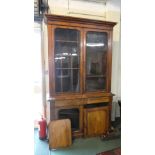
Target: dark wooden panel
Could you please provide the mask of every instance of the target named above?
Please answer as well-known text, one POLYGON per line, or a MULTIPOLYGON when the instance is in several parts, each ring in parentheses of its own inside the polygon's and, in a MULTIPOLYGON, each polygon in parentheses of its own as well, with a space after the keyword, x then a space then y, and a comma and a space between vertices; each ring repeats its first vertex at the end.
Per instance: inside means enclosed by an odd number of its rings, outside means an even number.
POLYGON ((112 30, 113 26, 117 25, 116 24, 115 22, 111 22, 96 20, 82 18, 72 17, 66 16, 52 15, 46 14, 45 17, 45 22, 48 24, 63 25, 73 26, 87 28, 85 27, 90 28, 107 29, 112 30))

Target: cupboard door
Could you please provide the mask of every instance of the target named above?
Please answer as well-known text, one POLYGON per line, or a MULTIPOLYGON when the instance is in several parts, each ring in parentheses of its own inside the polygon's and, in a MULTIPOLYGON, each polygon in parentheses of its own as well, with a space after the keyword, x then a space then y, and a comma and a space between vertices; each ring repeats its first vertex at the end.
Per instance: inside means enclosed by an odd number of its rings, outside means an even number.
POLYGON ((108 36, 107 32, 101 32, 91 31, 87 31, 86 34, 86 78, 85 87, 86 91, 90 92, 91 91, 105 91, 106 87, 106 83, 107 77, 106 78, 107 70, 107 61, 108 43, 108 36))
POLYGON ((55 28, 54 34, 54 38, 55 46, 54 51, 55 71, 55 91, 56 93, 73 92, 80 92, 80 31, 76 29, 64 28, 55 28))
POLYGON ((85 136, 92 136, 105 134, 108 130, 109 118, 109 111, 108 107, 104 107, 100 108, 95 108, 85 109, 85 129, 84 127, 85 136))

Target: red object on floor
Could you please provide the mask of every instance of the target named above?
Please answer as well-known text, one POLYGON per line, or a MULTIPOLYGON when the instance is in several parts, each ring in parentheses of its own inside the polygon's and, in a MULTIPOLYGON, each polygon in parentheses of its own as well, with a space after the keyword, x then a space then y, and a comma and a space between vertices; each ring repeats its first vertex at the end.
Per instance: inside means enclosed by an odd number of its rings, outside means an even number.
POLYGON ((104 152, 96 154, 98 155, 121 155, 121 148, 120 147, 118 148, 104 152))
POLYGON ((39 124, 39 138, 43 140, 44 139, 46 139, 46 131, 47 127, 46 120, 42 117, 40 121, 38 122, 39 124))

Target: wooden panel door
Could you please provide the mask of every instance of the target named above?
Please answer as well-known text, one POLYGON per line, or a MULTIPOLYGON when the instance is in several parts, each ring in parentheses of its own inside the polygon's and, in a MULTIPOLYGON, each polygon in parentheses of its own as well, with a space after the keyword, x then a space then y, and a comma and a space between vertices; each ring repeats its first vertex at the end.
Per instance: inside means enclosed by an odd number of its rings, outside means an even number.
POLYGON ((107 105, 106 107, 94 108, 88 108, 84 110, 85 115, 84 128, 85 126, 84 130, 84 134, 86 137, 99 135, 105 134, 108 130, 109 118, 109 109, 107 105))
POLYGON ((69 119, 63 119, 59 120, 51 121, 49 125, 49 148, 54 149, 66 147, 70 146, 72 144, 71 133, 71 123, 69 119))

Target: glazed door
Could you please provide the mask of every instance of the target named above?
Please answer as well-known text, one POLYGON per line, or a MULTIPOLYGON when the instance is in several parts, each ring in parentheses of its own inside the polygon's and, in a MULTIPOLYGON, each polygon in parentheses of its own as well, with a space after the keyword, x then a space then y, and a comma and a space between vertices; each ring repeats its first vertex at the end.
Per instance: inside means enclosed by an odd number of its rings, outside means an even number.
POLYGON ((90 30, 86 30, 85 33, 85 41, 86 39, 85 46, 85 57, 86 61, 85 68, 85 90, 86 92, 101 91, 106 91, 107 85, 107 63, 108 45, 108 32, 90 30))
POLYGON ((80 45, 81 37, 81 33, 79 29, 67 27, 55 27, 54 32, 54 57, 55 85, 55 93, 79 93, 81 89, 80 85, 81 79, 80 79, 81 53, 81 43, 80 45))

